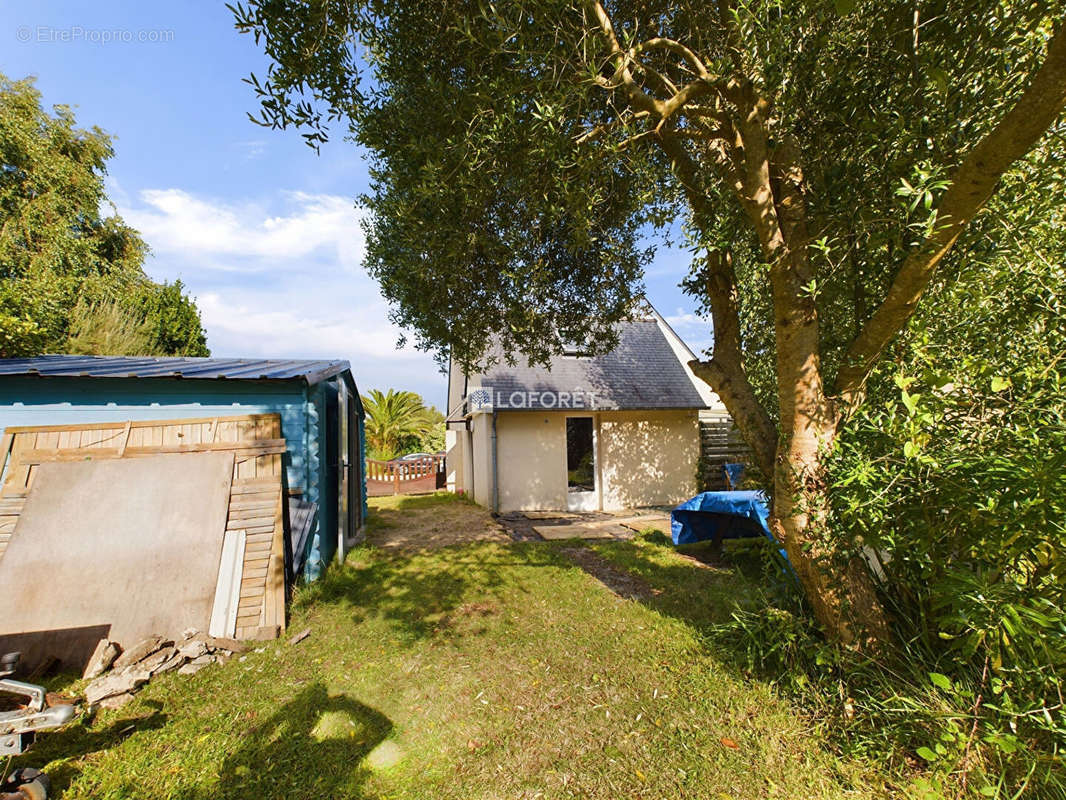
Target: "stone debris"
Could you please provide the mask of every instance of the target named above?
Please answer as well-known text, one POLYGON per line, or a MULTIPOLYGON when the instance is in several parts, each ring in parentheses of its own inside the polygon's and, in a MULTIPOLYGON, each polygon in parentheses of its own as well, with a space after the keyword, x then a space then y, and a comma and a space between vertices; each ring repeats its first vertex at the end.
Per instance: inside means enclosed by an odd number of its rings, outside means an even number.
POLYGON ((142 661, 146 657, 154 653, 163 647, 173 645, 173 641, 168 641, 161 636, 150 636, 122 653, 115 661, 113 665, 113 670, 120 670, 142 661))
POLYGON ((120 654, 120 650, 117 644, 104 638, 98 644, 89 660, 83 675, 83 679, 91 679, 99 677, 111 667, 120 654))
POLYGON ((93 705, 108 697, 135 691, 148 681, 150 674, 133 666, 119 671, 113 671, 92 681, 86 688, 86 699, 89 704, 93 705))
POLYGON ((120 708, 133 699, 135 695, 153 677, 176 669, 181 674, 193 674, 213 663, 225 663, 236 653, 246 652, 248 645, 233 639, 212 637, 194 629, 183 631, 183 639, 177 642, 158 635, 149 637, 124 651, 117 643, 104 639, 99 643, 85 671, 85 677, 91 679, 84 692, 88 705, 106 708, 120 708))

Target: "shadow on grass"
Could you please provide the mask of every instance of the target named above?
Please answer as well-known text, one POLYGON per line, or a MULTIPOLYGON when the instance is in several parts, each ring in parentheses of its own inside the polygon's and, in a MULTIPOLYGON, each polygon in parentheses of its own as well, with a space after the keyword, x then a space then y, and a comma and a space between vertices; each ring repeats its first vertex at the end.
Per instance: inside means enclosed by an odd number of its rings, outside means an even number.
MULTIPOLYGON (((166 776, 169 795, 187 800, 288 800, 295 797, 348 798, 371 798, 364 785, 372 770, 367 758, 390 734, 394 725, 385 715, 347 696, 329 694, 324 684, 310 685, 262 722, 253 721, 240 737, 242 745, 226 757, 219 770, 217 781, 207 790, 190 779, 182 786, 182 774, 166 776)), ((170 719, 157 708, 149 714, 121 719, 95 730, 91 720, 74 724, 59 732, 41 737, 31 750, 12 766, 36 766, 44 769, 52 781, 52 796, 59 797, 80 776, 85 759, 116 747, 135 734, 162 729, 170 719)), ((146 776, 129 776, 130 791, 137 780, 146 776)), ((383 754, 381 766, 388 766, 388 753, 383 754)))
POLYGON ((83 718, 54 733, 42 733, 28 752, 12 763, 14 767, 32 766, 44 769, 51 779, 53 792, 59 795, 80 775, 81 771, 76 762, 87 756, 111 749, 137 733, 158 730, 168 725, 169 716, 161 711, 161 703, 149 703, 154 708, 150 713, 118 720, 104 727, 96 727, 91 719, 83 718), (65 763, 49 766, 51 762, 62 759, 65 763))
POLYGON ((254 724, 242 737, 243 745, 224 760, 216 786, 203 793, 177 791, 173 796, 205 800, 282 800, 295 797, 348 798, 370 798, 364 785, 372 773, 367 757, 388 737, 393 727, 392 722, 380 712, 343 694, 331 695, 323 684, 315 684, 306 688, 265 720, 254 724))
MULTIPOLYGON (((639 599, 643 604, 659 613, 677 618, 696 630, 704 637, 718 626, 730 620, 735 611, 770 607, 784 601, 791 591, 788 579, 763 563, 756 545, 731 544, 727 548, 707 542, 676 548, 662 533, 644 534, 632 541, 598 541, 588 546, 617 566, 642 579, 653 589, 651 596, 639 599)), ((715 654, 737 665, 747 664, 747 659, 715 647, 715 654)))
POLYGON ((354 552, 343 568, 329 571, 322 579, 305 590, 300 603, 343 603, 353 614, 356 625, 372 617, 387 620, 401 639, 413 640, 448 634, 448 616, 472 602, 481 602, 500 592, 526 592, 512 571, 517 567, 566 567, 570 564, 553 548, 533 543, 517 544, 456 545, 418 554, 390 553, 370 548, 364 561, 354 552))

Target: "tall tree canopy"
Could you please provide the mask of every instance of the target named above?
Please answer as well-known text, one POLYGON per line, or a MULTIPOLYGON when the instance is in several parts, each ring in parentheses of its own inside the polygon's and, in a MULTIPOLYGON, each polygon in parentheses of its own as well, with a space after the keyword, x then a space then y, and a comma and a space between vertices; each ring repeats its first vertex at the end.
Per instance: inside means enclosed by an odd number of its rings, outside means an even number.
POLYGON ((642 228, 681 224, 694 253, 688 288, 703 300, 714 321, 714 353, 692 365, 725 401, 773 488, 773 523, 822 626, 843 642, 888 641, 888 623, 865 565, 826 523, 826 460, 842 423, 862 402, 867 377, 912 315, 937 270, 955 271, 968 246, 967 227, 986 205, 1004 174, 1053 130, 1059 136, 1066 93, 1066 40, 1062 1, 1000 0, 749 2, 546 0, 519 3, 254 0, 234 8, 239 28, 253 33, 272 61, 267 76, 251 80, 261 100, 261 124, 304 127, 311 145, 324 140, 328 124, 342 120, 374 159, 368 263, 395 307, 395 318, 428 346, 445 348, 464 365, 482 360, 489 337, 541 361, 570 339, 610 347, 611 329, 641 290, 642 228))
POLYGON ((140 236, 115 213, 105 216, 102 209, 110 205, 105 190, 106 161, 114 154, 110 137, 98 128, 78 129, 71 109, 60 105, 52 116, 42 108, 40 95, 30 80, 12 81, 0 74, 0 356, 19 356, 68 351, 90 353, 208 355, 206 340, 194 302, 184 293, 182 283, 160 284, 150 281, 141 268, 149 249, 140 236))

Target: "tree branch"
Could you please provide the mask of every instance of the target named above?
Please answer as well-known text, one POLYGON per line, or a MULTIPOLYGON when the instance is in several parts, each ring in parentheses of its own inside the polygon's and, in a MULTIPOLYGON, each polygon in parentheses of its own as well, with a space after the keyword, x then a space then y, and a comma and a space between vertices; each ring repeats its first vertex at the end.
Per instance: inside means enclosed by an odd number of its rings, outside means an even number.
MULTIPOLYGON (((766 410, 758 400, 745 370, 740 342, 740 326, 735 273, 730 255, 719 253, 708 253, 705 289, 713 320, 714 343, 713 355, 710 361, 692 361, 689 365, 695 374, 710 385, 720 397, 752 450, 758 466, 765 476, 772 476, 777 446, 776 428, 766 410)), ((699 186, 697 164, 670 131, 657 131, 660 145, 669 158, 694 213, 712 218, 714 211, 699 186)))
POLYGON ((1025 155, 1060 115, 1066 100, 1066 25, 1060 24, 1051 39, 1044 62, 1034 75, 1031 83, 1011 109, 996 126, 969 154, 958 168, 951 185, 942 198, 937 210, 937 226, 918 249, 906 258, 891 285, 885 299, 850 346, 836 380, 835 389, 844 410, 850 410, 861 402, 865 381, 886 346, 912 316, 940 261, 950 250, 966 226, 991 197, 1002 175, 1015 161, 1025 155))
POLYGON ((681 43, 674 40, 662 37, 655 37, 633 48, 632 54, 634 58, 641 52, 656 49, 665 49, 679 56, 689 64, 697 76, 705 80, 711 80, 712 76, 700 58, 689 48, 681 43))
POLYGON ((730 253, 708 253, 705 290, 712 315, 714 340, 713 353, 710 361, 692 361, 688 364, 695 374, 711 386, 722 400, 752 450, 757 466, 767 479, 772 476, 777 446, 777 435, 775 426, 763 407, 757 400, 747 375, 743 368, 735 272, 730 253))
POLYGON ((622 48, 608 14, 599 0, 586 0, 585 6, 595 19, 608 44, 615 67, 614 81, 596 81, 606 87, 620 86, 624 88, 631 104, 637 110, 653 112, 663 123, 690 102, 720 89, 724 91, 730 84, 710 74, 696 55, 685 46, 672 40, 658 37, 628 51, 622 48), (664 48, 687 54, 683 56, 688 63, 697 65, 699 78, 677 89, 655 70, 645 66, 634 58, 641 48, 648 49, 664 48), (654 97, 644 90, 633 75, 631 64, 650 77, 671 95, 665 100, 654 97))

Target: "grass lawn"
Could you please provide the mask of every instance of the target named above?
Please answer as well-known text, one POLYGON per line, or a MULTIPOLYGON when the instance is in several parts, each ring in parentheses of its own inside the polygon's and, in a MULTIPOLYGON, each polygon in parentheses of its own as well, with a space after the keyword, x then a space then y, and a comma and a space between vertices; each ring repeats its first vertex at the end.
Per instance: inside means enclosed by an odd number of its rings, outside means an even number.
MULTIPOLYGON (((296 646, 274 641, 244 658, 188 676, 170 674, 154 681, 132 704, 41 739, 23 762, 48 767, 64 798, 248 798, 819 798, 883 796, 882 779, 867 766, 834 757, 815 728, 756 679, 748 679, 706 643, 701 631, 752 595, 752 582, 733 569, 707 567, 686 559, 654 536, 629 542, 472 542, 416 552, 370 545, 359 549, 322 581, 298 591, 289 631, 312 627, 311 637, 296 646)), ((461 510, 482 526, 485 513, 458 500, 430 499, 377 501, 371 539, 461 510)))

